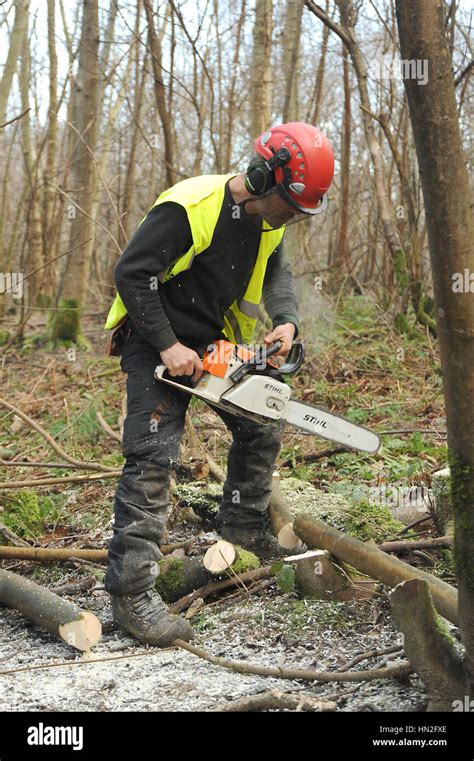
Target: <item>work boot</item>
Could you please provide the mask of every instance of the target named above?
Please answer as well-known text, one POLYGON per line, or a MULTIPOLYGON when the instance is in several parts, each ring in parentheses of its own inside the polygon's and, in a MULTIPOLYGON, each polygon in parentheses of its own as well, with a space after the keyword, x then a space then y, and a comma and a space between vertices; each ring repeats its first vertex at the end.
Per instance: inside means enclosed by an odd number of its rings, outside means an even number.
POLYGON ((279 544, 276 537, 267 528, 250 528, 243 526, 237 526, 228 524, 224 524, 220 531, 222 538, 255 554, 260 558, 265 560, 282 558, 302 551, 300 549, 296 550, 286 549, 279 544))
POLYGON ((168 608, 155 590, 148 590, 136 595, 111 595, 113 619, 125 631, 140 641, 160 647, 169 647, 175 639, 181 639, 188 642, 194 634, 190 623, 178 615, 170 614, 168 608))

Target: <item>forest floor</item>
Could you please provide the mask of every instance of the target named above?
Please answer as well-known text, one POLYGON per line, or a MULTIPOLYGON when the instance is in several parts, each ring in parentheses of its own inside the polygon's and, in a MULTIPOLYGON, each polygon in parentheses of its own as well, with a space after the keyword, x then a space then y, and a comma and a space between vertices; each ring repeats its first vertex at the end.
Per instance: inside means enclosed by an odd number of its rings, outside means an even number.
MULTIPOLYGON (((330 454, 311 463, 304 458, 332 445, 287 428, 278 466, 281 479, 293 478, 324 493, 341 495, 354 510, 353 532, 361 538, 393 539, 398 533, 382 508, 373 510, 369 495, 382 487, 404 496, 389 507, 400 528, 421 513, 423 506, 405 497, 421 488, 429 494, 432 472, 445 466, 447 456, 441 374, 436 344, 420 326, 401 336, 378 307, 363 297, 353 297, 305 321, 306 365, 292 381, 294 396, 335 411, 384 434, 382 450, 371 456, 353 452, 330 454)), ((69 598, 96 613, 103 623, 104 636, 89 656, 76 653, 11 609, 0 611, 0 710, 88 710, 93 711, 216 710, 232 699, 274 688, 336 699, 338 711, 415 711, 424 709, 424 690, 416 675, 405 681, 376 681, 353 685, 294 682, 230 672, 179 649, 161 650, 142 646, 117 629, 112 622, 109 599, 103 587, 104 567, 75 562, 42 564, 9 560, 1 565, 51 588, 92 575, 94 587, 69 598), (88 658, 115 659, 89 664, 88 658), (41 672, 19 670, 43 665, 41 672)), ((335 671, 360 654, 369 654, 352 668, 362 670, 403 661, 403 652, 383 653, 401 641, 392 621, 387 588, 380 586, 372 600, 345 602, 303 600, 274 584, 251 593, 242 588, 227 597, 210 599, 192 619, 196 645, 231 660, 255 664, 335 671)), ((72 457, 121 468, 120 444, 99 425, 96 410, 100 411, 111 428, 118 432, 125 385, 117 359, 104 357, 105 337, 98 323, 86 322, 84 332, 91 348, 74 353, 46 345, 41 337, 44 326, 38 320, 22 348, 12 347, 4 351, 0 366, 2 397, 39 423, 72 457)), ((106 548, 111 535, 115 479, 30 488, 25 482, 39 477, 76 475, 78 471, 67 466, 50 469, 38 465, 1 467, 0 480, 23 482, 13 489, 0 489, 0 522, 35 547, 106 548)), ((10 411, 1 409, 0 460, 57 463, 61 458, 37 432, 10 411)), ((194 537, 198 553, 217 536, 206 519, 187 521, 178 489, 189 480, 189 449, 185 440, 182 455, 183 469, 177 472, 178 487, 171 510, 169 542, 194 537)), ((223 469, 231 436, 218 418, 205 404, 192 400, 191 417, 200 439, 223 469)), ((413 557, 413 562, 453 583, 452 557, 446 550, 413 557)), ((416 533, 434 535, 434 526, 427 521, 416 533)))

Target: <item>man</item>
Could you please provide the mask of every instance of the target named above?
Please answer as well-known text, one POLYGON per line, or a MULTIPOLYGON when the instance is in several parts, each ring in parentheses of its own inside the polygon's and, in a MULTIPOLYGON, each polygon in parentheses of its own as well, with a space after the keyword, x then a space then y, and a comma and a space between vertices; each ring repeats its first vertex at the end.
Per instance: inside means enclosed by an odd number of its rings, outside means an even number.
MULTIPOLYGON (((287 355, 298 332, 297 302, 290 268, 283 257, 282 240, 286 224, 319 213, 333 175, 333 153, 325 136, 311 125, 295 122, 274 127, 254 141, 255 154, 245 174, 213 175, 184 180, 161 194, 122 254, 114 273, 118 293, 105 327, 117 329, 114 335, 123 371, 127 373, 128 404, 122 446, 126 462, 116 491, 114 535, 110 545, 105 587, 111 595, 114 619, 122 628, 141 641, 165 647, 177 638, 188 640, 193 636, 190 623, 170 613, 154 588, 169 499, 169 473, 176 464, 190 395, 153 378, 155 366, 163 363, 172 376, 192 376, 195 381, 203 373, 201 358, 208 345, 223 338, 236 344, 251 342, 262 298, 274 328, 264 338, 266 345, 281 340, 280 354, 287 355)), ((273 468, 281 443, 284 423, 259 424, 214 408, 233 434, 219 515, 220 535, 267 558, 279 556, 281 549, 269 528, 267 513, 273 468)))

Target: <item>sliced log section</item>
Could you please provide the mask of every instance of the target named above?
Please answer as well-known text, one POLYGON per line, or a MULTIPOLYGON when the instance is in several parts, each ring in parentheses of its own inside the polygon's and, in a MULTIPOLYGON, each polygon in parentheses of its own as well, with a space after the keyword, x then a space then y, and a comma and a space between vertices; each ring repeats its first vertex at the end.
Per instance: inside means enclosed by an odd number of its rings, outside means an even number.
POLYGON ((172 603, 200 588, 219 577, 239 574, 259 568, 260 564, 257 556, 224 540, 220 540, 211 546, 204 557, 190 557, 179 558, 171 556, 161 559, 158 563, 158 575, 155 586, 158 592, 167 603, 172 603))
POLYGON ((414 579, 421 579, 428 583, 432 596, 434 604, 439 613, 454 624, 458 626, 458 598, 457 591, 447 583, 425 572, 410 566, 399 559, 385 553, 373 545, 361 542, 329 526, 307 514, 301 514, 294 520, 294 531, 309 547, 328 550, 334 556, 373 578, 380 580, 389 587, 393 587, 402 582, 414 579))
POLYGON ((317 550, 286 558, 285 562, 295 566, 295 585, 300 597, 308 599, 338 600, 343 601, 358 599, 369 599, 373 596, 377 583, 372 579, 364 578, 355 575, 334 563, 329 552, 325 550, 317 550))
POLYGON ((88 651, 99 641, 102 631, 100 622, 92 612, 85 611, 41 586, 17 574, 0 569, 0 603, 17 610, 36 624, 63 640, 71 646, 81 651, 88 651))

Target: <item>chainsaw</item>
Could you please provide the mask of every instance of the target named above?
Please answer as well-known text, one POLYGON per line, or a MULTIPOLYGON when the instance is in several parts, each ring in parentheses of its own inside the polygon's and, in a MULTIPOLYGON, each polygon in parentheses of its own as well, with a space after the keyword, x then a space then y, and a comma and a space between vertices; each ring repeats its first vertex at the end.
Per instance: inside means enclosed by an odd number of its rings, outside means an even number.
POLYGON ((281 419, 302 431, 342 445, 348 448, 373 453, 379 449, 381 443, 377 434, 321 407, 317 407, 291 398, 292 391, 283 376, 294 374, 302 365, 305 355, 303 343, 295 342, 283 365, 278 366, 270 357, 280 350, 282 344, 279 340, 268 347, 259 347, 254 351, 246 347, 219 340, 209 346, 202 359, 204 373, 197 381, 193 381, 191 376, 172 376, 163 364, 155 368, 155 378, 201 399, 236 416, 242 416, 264 424, 281 419))

